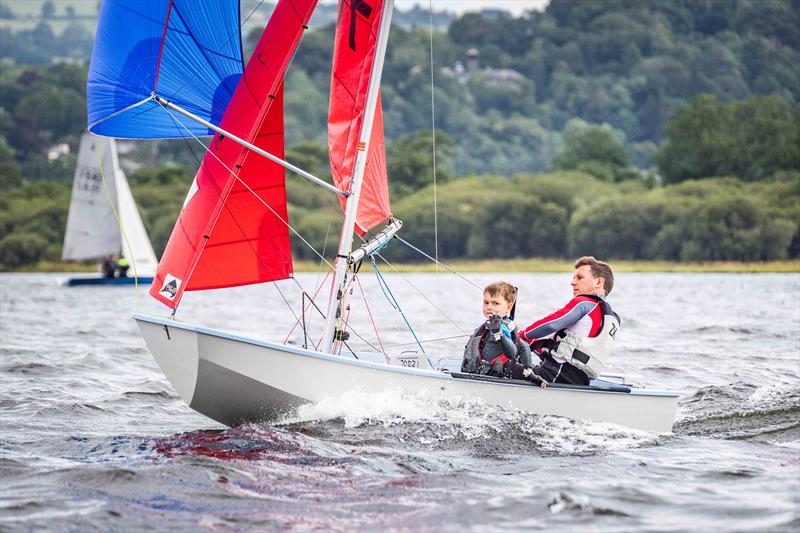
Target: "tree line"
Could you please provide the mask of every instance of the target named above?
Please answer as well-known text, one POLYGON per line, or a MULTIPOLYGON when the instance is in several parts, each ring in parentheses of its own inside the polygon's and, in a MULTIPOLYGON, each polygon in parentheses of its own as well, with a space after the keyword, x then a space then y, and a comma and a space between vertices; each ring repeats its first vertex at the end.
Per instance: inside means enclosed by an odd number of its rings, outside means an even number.
MULTIPOLYGON (((553 0, 545 13, 531 13, 515 18, 501 14, 467 14, 454 20, 447 31, 433 33, 439 245, 442 258, 559 257, 585 252, 611 258, 690 260, 732 259, 757 260, 798 257, 800 212, 800 153, 797 61, 800 45, 797 0, 647 3, 615 1, 601 3, 553 0), (480 49, 479 65, 462 65, 471 47, 480 49), (723 62, 710 70, 711 57, 723 62)), ((0 268, 7 270, 59 258, 77 143, 85 124, 85 63, 26 64, 9 56, 4 33, 0 79, 0 268), (55 155, 47 152, 62 142, 71 147, 71 154, 55 155)), ((383 80, 388 167, 395 214, 411 223, 403 230, 408 240, 433 253, 433 175, 429 33, 424 29, 393 28, 383 80)), ((325 132, 332 25, 308 32, 295 59, 286 86, 287 160, 329 180, 325 132)), ((127 173, 157 253, 163 249, 202 153, 180 141, 137 142, 129 159, 139 165, 127 173)), ((305 238, 320 249, 338 233, 340 211, 334 199, 290 175, 287 180, 290 220, 305 238)), ((397 247, 387 253, 400 260, 420 259, 408 249, 397 247)), ((316 257, 298 241, 293 243, 298 258, 316 257)))

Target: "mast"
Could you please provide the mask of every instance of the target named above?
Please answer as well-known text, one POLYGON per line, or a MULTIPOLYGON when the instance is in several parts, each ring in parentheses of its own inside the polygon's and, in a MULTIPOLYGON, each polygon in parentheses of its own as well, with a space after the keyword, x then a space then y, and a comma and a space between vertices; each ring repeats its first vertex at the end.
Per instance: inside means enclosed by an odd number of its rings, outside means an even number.
POLYGON ((323 338, 322 352, 331 353, 335 335, 339 335, 339 331, 343 331, 343 321, 348 299, 346 288, 347 281, 346 272, 349 265, 349 256, 352 249, 353 236, 363 180, 376 105, 378 98, 380 83, 391 20, 394 0, 385 0, 383 4, 373 63, 368 88, 363 120, 360 131, 358 148, 349 196, 347 196, 345 214, 337 256, 335 260, 331 294, 327 310, 323 338))

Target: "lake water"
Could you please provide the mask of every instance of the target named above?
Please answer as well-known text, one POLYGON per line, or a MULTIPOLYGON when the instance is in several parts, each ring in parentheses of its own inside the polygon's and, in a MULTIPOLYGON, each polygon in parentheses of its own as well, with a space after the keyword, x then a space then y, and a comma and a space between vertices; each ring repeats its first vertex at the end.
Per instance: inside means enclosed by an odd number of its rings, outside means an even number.
MULTIPOLYGON (((348 395, 305 407, 279 424, 226 428, 192 411, 179 399, 147 351, 130 314, 135 311, 164 315, 166 311, 146 295, 147 288, 64 288, 57 285, 64 275, 0 275, 0 408, 0 530, 130 531, 134 530, 435 531, 796 531, 800 526, 800 274, 620 274, 609 300, 624 320, 610 372, 623 373, 635 383, 682 393, 673 434, 653 434, 611 425, 524 414, 478 404, 471 398, 452 398, 433 404, 416 397, 348 395)), ((448 339, 425 345, 434 354, 460 354, 467 333, 480 323, 481 286, 496 279, 508 280, 521 288, 517 322, 523 324, 563 305, 570 296, 569 274, 469 275, 468 282, 451 275, 386 275, 387 281, 420 339, 448 339)), ((284 341, 294 320, 280 293, 291 301, 298 289, 292 281, 274 285, 186 294, 177 318, 264 339, 284 341)), ((397 351, 414 347, 401 318, 368 272, 360 277, 383 344, 397 351)), ((356 287, 352 315, 355 331, 372 344, 379 343, 356 287)), ((313 293, 320 276, 299 273, 298 282, 313 293)), ((325 375, 307 375, 297 379, 324 380, 325 375)), ((368 347, 354 337, 353 348, 368 347)))

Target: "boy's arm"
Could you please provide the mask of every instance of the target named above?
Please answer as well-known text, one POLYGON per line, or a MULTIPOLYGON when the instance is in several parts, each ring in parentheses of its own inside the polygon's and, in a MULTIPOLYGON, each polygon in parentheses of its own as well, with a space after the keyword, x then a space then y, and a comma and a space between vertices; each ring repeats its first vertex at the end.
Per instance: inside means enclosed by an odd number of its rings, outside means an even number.
POLYGON ((515 359, 517 355, 517 347, 515 342, 510 338, 505 335, 501 335, 500 341, 502 345, 503 350, 503 354, 510 359, 515 359))
POLYGON ((503 354, 510 359, 515 359, 517 354, 517 348, 516 343, 512 340, 510 332, 507 327, 497 315, 492 315, 489 320, 489 330, 493 337, 493 339, 501 344, 503 354))

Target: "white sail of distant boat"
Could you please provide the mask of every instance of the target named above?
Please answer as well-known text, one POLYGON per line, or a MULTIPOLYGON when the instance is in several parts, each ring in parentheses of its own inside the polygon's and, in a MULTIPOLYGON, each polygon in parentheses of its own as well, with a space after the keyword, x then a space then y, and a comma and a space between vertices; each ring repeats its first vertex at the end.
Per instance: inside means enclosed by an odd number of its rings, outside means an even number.
POLYGON ((100 261, 113 254, 120 255, 128 260, 132 270, 140 278, 153 278, 157 265, 157 260, 124 173, 120 167, 115 140, 84 133, 81 140, 75 172, 62 253, 62 261, 100 261))
POLYGON ((196 137, 215 132, 181 210, 149 293, 173 311, 170 318, 134 315, 147 346, 177 392, 191 408, 224 424, 235 425, 248 421, 273 422, 302 404, 336 398, 355 390, 368 394, 391 390, 402 393, 471 398, 532 413, 610 422, 647 430, 671 431, 677 407, 678 393, 632 387, 606 377, 583 386, 554 383, 543 390, 526 381, 466 374, 440 363, 449 357, 431 358, 423 348, 424 341, 415 338, 422 354, 389 353, 383 346, 371 353, 356 352, 346 344, 352 330, 350 297, 362 263, 373 259, 403 226, 391 216, 387 182, 380 94, 380 81, 394 0, 341 0, 334 47, 327 135, 334 185, 322 181, 283 160, 283 78, 318 0, 279 0, 247 66, 241 71, 238 1, 151 0, 138 2, 104 2, 101 13, 87 87, 90 132, 125 138, 196 137), (185 292, 290 280, 300 286, 293 274, 290 232, 302 238, 288 220, 284 167, 337 194, 345 214, 331 276, 328 304, 317 305, 312 294, 301 287, 303 299, 299 309, 285 303, 303 330, 303 346, 246 338, 173 319, 185 292), (308 331, 304 313, 316 311, 326 320, 320 337, 308 331), (354 232, 366 239, 367 243, 353 250, 354 232))

